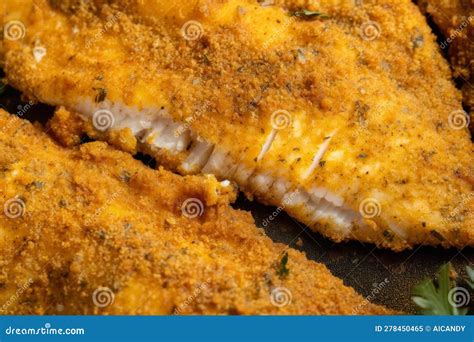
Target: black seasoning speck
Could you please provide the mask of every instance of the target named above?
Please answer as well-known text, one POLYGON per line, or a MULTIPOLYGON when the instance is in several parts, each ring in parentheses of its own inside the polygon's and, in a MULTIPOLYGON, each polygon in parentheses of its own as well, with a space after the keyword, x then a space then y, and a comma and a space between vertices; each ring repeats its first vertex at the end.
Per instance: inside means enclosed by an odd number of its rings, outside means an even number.
POLYGON ((440 233, 434 230, 431 230, 430 233, 431 235, 440 241, 444 241, 445 239, 440 233))
POLYGON ((392 242, 390 241, 393 241, 394 236, 390 231, 386 230, 383 231, 383 235, 388 241, 392 242))
POLYGON ((101 230, 98 232, 98 235, 101 240, 105 240, 106 239, 106 235, 107 235, 105 231, 101 230))

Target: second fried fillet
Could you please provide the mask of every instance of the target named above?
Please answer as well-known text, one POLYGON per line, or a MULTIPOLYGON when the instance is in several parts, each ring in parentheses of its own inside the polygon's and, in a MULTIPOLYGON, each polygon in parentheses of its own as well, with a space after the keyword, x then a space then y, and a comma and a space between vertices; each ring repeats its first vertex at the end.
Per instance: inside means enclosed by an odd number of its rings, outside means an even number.
POLYGON ((471 131, 474 132, 474 3, 470 0, 419 0, 419 5, 422 10, 433 18, 435 24, 439 27, 443 34, 444 38, 441 43, 441 48, 444 49, 448 48, 450 61, 454 72, 454 77, 458 78, 462 86, 464 101, 466 107, 470 113, 471 119, 471 131))
POLYGON ((265 203, 284 207, 287 212, 313 229, 337 241, 353 239, 399 250, 422 244, 462 247, 474 245, 473 206, 474 154, 467 130, 456 118, 461 110, 461 96, 452 83, 450 71, 423 16, 410 0, 383 0, 373 4, 348 1, 275 1, 273 5, 252 0, 187 0, 139 1, 135 0, 43 2, 17 1, 7 1, 6 22, 20 21, 25 27, 24 36, 5 41, 5 69, 9 82, 31 98, 54 105, 62 105, 93 123, 96 130, 128 151, 138 150, 154 155, 162 165, 185 174, 214 174, 218 179, 235 181, 245 193, 265 203), (307 15, 300 7, 326 15, 307 15))
POLYGON ((44 132, 28 123, 0 110, 0 203, 4 210, 0 216, 0 314, 283 314, 388 314, 390 310, 370 303, 331 274, 323 265, 307 260, 304 255, 281 244, 275 244, 256 227, 249 213, 232 209, 228 203, 236 196, 230 185, 218 183, 214 177, 178 176, 163 170, 151 170, 126 153, 113 150, 102 142, 89 143, 74 149, 66 149, 56 145, 44 132))

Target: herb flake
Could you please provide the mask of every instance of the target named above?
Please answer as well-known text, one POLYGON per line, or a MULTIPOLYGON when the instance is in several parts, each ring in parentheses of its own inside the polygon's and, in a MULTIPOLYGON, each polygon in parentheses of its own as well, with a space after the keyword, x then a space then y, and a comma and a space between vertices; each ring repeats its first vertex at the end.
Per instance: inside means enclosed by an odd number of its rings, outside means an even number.
POLYGON ((330 17, 327 15, 317 11, 313 11, 306 9, 300 9, 290 13, 290 15, 296 17, 304 19, 311 20, 317 18, 323 19, 327 19, 330 17))
POLYGON ((280 261, 279 266, 278 264, 277 272, 276 272, 280 279, 282 279, 286 278, 289 274, 290 270, 287 267, 287 265, 289 257, 287 252, 286 252, 280 261))
POLYGON ((92 88, 98 92, 95 98, 95 102, 98 103, 103 102, 106 98, 107 94, 107 90, 104 88, 92 88))
POLYGON ((131 175, 128 171, 124 170, 120 173, 120 179, 124 182, 128 184, 130 181, 131 175))

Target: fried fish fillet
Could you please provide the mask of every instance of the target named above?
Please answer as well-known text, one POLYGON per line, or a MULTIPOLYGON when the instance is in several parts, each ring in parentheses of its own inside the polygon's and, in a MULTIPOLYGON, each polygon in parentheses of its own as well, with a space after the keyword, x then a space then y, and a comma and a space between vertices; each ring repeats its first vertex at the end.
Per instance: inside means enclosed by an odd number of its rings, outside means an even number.
POLYGON ((219 183, 213 176, 178 176, 167 171, 148 168, 128 154, 108 147, 104 142, 88 143, 74 149, 66 149, 57 145, 44 133, 27 122, 2 111, 0 115, 0 202, 4 210, 0 216, 1 273, 0 278, 0 313, 17 314, 256 314, 387 314, 390 310, 370 303, 331 274, 324 265, 307 260, 302 253, 274 243, 256 228, 249 213, 232 209, 228 203, 236 196, 231 185, 219 183), (287 264, 280 263, 288 252, 287 264))
POLYGON ((450 60, 454 73, 454 77, 458 78, 462 84, 462 88, 464 97, 464 103, 471 115, 471 129, 474 133, 474 46, 474 2, 470 0, 420 0, 419 5, 424 12, 431 16, 444 35, 445 39, 441 43, 441 48, 444 49, 448 48, 450 60))
POLYGON ((7 1, 4 22, 24 25, 24 35, 15 36, 7 30, 3 57, 8 81, 30 98, 53 105, 62 105, 88 119, 106 140, 118 134, 129 150, 139 150, 152 154, 162 165, 185 174, 205 173, 237 183, 243 191, 265 203, 282 207, 291 215, 315 230, 337 241, 353 239, 399 250, 422 244, 462 247, 474 245, 473 146, 461 116, 461 95, 452 84, 450 71, 423 16, 409 0, 385 0, 363 5, 349 1, 272 1, 260 2, 247 0, 77 1, 7 1))

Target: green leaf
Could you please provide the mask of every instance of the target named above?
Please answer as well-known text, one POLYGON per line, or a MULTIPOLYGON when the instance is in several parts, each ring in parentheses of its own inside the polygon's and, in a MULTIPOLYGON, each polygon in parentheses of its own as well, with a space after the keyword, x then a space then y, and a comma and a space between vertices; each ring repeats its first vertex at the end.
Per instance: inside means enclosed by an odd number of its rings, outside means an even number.
POLYGON ((287 267, 287 265, 289 257, 287 251, 282 258, 277 269, 277 275, 282 279, 288 276, 290 271, 287 267))
POLYGON ((415 304, 424 309, 426 309, 430 308, 430 301, 424 298, 420 297, 419 297, 413 296, 415 297, 412 297, 413 302, 415 302, 415 304))
POLYGON ((466 271, 469 278, 466 281, 471 288, 474 289, 474 269, 469 266, 466 266, 466 271))
POLYGON ((455 282, 450 277, 450 271, 451 265, 448 263, 441 266, 437 273, 436 282, 430 279, 426 279, 412 289, 413 296, 412 300, 419 308, 421 313, 425 315, 463 315, 467 314, 467 308, 463 309, 454 307, 448 300, 450 290, 456 286, 455 282))

